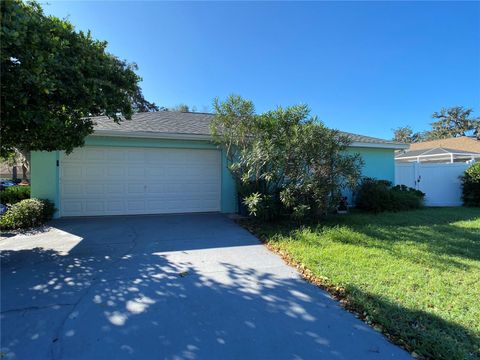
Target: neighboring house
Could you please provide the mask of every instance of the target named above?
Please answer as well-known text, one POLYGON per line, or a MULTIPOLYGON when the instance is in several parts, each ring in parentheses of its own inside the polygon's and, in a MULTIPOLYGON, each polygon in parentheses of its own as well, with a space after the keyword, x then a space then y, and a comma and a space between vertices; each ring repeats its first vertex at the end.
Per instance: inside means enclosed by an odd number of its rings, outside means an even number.
MULTIPOLYGON (((94 117, 95 132, 86 138, 85 146, 66 156, 63 152, 31 152, 31 169, 32 197, 51 199, 59 211, 57 216, 73 216, 213 212, 234 213, 237 208, 235 184, 228 169, 224 151, 211 142, 210 125, 213 115, 204 113, 187 113, 163 111, 151 113, 141 113, 134 115, 132 120, 125 120, 118 125, 106 117, 94 117)), ((349 151, 361 154, 365 164, 363 170, 363 175, 393 181, 395 177, 394 151, 407 147, 396 142, 348 133, 352 140, 349 151)))
POLYGON ((443 148, 460 150, 464 152, 473 153, 480 153, 480 140, 475 137, 471 136, 463 136, 461 137, 457 137, 437 140, 427 141, 416 143, 411 144, 408 150, 417 150, 439 148, 443 148))
POLYGON ((480 153, 469 152, 456 149, 452 149, 440 147, 432 148, 416 150, 397 151, 395 159, 398 162, 417 162, 438 163, 473 162, 480 158, 480 153))

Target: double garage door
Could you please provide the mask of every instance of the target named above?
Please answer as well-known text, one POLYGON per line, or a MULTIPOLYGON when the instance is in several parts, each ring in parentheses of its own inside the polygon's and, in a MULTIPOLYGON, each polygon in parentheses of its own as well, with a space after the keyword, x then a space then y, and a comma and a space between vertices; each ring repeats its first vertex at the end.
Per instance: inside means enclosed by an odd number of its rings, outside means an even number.
POLYGON ((220 211, 221 185, 221 162, 220 151, 213 150, 154 148, 103 147, 86 146, 63 158, 60 163, 60 200, 61 216, 119 215, 134 214, 185 213, 192 212, 211 212, 220 211))

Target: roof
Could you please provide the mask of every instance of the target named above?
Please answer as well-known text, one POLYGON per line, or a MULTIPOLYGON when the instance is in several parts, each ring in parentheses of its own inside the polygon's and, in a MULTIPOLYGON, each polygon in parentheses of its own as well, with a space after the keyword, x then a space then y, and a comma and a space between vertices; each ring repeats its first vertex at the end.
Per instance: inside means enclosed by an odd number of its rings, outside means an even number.
POLYGON ((451 154, 459 156, 471 156, 473 155, 480 156, 480 153, 467 152, 460 150, 445 148, 438 147, 438 148, 425 149, 415 150, 409 150, 396 155, 396 159, 408 158, 413 157, 421 157, 439 155, 449 155, 451 154))
POLYGON ((463 136, 461 137, 449 138, 422 142, 416 143, 411 144, 409 150, 416 150, 438 148, 447 148, 459 150, 469 152, 476 152, 480 153, 480 141, 474 137, 463 136))
MULTIPOLYGON (((157 112, 147 112, 134 114, 131 120, 124 120, 117 124, 110 118, 106 116, 93 117, 95 135, 112 136, 147 137, 206 139, 210 139, 210 124, 215 114, 205 113, 165 111, 159 111, 157 112)), ((406 145, 393 141, 376 138, 352 133, 340 132, 352 138, 352 146, 364 146, 394 148, 397 149, 406 148, 406 145)))

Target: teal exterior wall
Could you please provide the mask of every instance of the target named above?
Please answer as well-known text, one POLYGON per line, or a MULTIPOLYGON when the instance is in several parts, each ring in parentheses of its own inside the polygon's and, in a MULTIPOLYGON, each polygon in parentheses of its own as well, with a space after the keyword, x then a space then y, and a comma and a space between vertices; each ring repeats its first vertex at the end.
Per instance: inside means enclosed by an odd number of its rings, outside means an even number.
POLYGON ((56 162, 59 160, 59 152, 55 151, 53 152, 35 151, 31 153, 30 165, 31 185, 31 196, 37 198, 50 200, 55 204, 55 208, 58 210, 60 205, 59 204, 60 195, 59 190, 59 169, 56 162))
POLYGON ((364 162, 364 165, 362 171, 362 175, 366 177, 370 177, 383 180, 388 180, 394 183, 395 179, 395 149, 372 148, 356 147, 352 147, 347 150, 351 153, 356 153, 360 154, 364 162))
MULTIPOLYGON (((31 185, 32 197, 48 199, 55 203, 56 208, 60 209, 59 168, 56 163, 63 156, 62 152, 37 152, 31 153, 31 185)), ((139 147, 174 148, 207 149, 218 149, 216 145, 208 141, 184 140, 147 139, 135 138, 109 137, 96 137, 87 137, 85 144, 92 146, 139 147)), ((394 149, 352 147, 347 150, 351 153, 359 153, 364 160, 363 175, 380 179, 385 179, 394 182, 395 172, 394 149)), ((234 181, 227 167, 227 160, 223 150, 221 156, 222 167, 221 176, 221 211, 225 213, 233 213, 237 211, 237 196, 234 181)))

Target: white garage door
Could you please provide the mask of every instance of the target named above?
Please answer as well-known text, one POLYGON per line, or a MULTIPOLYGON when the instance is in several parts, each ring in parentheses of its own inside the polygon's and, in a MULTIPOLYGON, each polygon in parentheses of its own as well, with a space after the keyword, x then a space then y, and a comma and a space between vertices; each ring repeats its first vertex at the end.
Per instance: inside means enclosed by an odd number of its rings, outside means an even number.
POLYGON ((221 167, 220 151, 214 150, 151 148, 105 147, 86 146, 75 151, 60 161, 61 216, 115 215, 128 214, 149 214, 220 211, 221 167))

